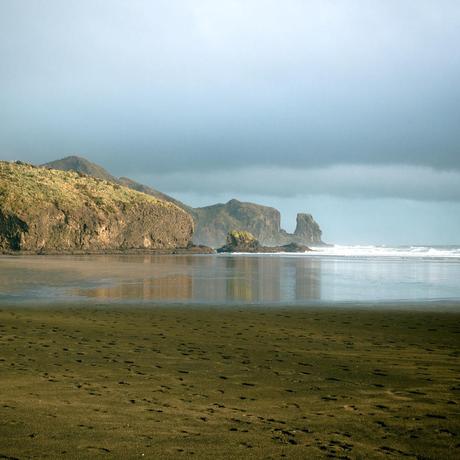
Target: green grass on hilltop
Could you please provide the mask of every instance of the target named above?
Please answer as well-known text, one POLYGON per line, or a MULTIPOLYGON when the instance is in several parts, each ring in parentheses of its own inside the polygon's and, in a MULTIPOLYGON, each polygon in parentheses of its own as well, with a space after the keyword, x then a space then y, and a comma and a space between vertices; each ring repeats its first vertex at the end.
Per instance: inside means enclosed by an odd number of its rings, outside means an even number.
POLYGON ((160 207, 181 209, 173 204, 110 182, 71 171, 64 171, 44 168, 22 163, 12 163, 0 160, 0 200, 3 209, 11 209, 27 211, 42 203, 52 203, 63 208, 84 205, 91 207, 103 208, 109 210, 121 204, 129 206, 142 202, 148 202, 160 207))

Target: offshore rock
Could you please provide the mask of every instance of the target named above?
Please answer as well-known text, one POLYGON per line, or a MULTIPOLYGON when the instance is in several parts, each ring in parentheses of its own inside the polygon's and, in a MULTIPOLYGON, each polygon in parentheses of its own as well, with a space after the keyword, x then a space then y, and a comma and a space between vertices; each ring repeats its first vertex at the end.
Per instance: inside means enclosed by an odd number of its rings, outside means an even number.
POLYGON ((252 203, 245 203, 233 199, 225 204, 220 204, 194 209, 194 213, 196 224, 195 234, 193 239, 196 244, 204 244, 213 247, 220 247, 225 243, 227 235, 234 229, 244 230, 251 233, 261 242, 269 244, 273 241, 273 237, 279 233, 280 225, 280 215, 279 211, 273 208, 252 203))
POLYGON ((278 246, 263 246, 250 232, 244 231, 231 231, 227 236, 227 244, 217 250, 218 253, 267 253, 290 252, 305 252, 312 250, 306 246, 295 243, 290 243, 286 245, 278 246))
POLYGON ((246 203, 233 199, 226 203, 199 208, 194 208, 192 213, 195 219, 196 227, 193 239, 195 243, 207 245, 213 247, 218 247, 224 244, 227 234, 234 229, 240 229, 251 233, 262 245, 277 246, 295 243, 302 245, 314 244, 319 245, 323 244, 321 237, 321 229, 310 214, 297 214, 297 227, 295 233, 291 234, 282 229, 280 225, 281 219, 280 213, 277 209, 252 203, 246 203))
POLYGON ((322 232, 317 222, 313 218, 311 214, 298 213, 297 216, 297 225, 294 234, 295 237, 300 241, 306 242, 308 244, 319 244, 322 242, 321 239, 322 232))

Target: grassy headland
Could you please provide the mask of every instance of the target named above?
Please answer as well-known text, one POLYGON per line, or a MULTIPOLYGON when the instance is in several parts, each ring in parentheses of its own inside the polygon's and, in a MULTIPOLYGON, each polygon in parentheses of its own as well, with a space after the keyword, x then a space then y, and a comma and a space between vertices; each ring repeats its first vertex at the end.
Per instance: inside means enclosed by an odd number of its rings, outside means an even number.
POLYGON ((39 252, 69 252, 77 250, 92 251, 130 249, 163 249, 187 247, 191 241, 193 230, 193 221, 191 216, 174 204, 105 180, 70 171, 51 170, 21 163, 11 163, 0 160, 0 252, 22 251, 39 252))

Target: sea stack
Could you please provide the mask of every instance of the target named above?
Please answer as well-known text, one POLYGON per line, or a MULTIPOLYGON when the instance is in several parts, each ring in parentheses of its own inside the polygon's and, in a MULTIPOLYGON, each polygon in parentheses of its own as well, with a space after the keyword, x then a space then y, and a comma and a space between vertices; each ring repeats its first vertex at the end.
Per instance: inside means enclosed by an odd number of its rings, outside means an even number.
POLYGON ((316 222, 311 214, 299 213, 296 220, 297 222, 296 228, 294 234, 297 240, 301 241, 306 244, 322 244, 321 236, 322 238, 322 232, 318 223, 316 222))

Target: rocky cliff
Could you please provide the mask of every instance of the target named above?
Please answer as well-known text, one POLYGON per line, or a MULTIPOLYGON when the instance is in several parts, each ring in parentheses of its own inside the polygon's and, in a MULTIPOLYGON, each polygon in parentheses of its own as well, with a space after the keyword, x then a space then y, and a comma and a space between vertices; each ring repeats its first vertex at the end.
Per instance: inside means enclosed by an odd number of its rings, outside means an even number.
POLYGON ((299 213, 297 216, 297 223, 296 228, 293 234, 288 233, 282 229, 277 238, 277 244, 282 244, 295 243, 309 245, 319 245, 324 244, 321 239, 322 233, 318 223, 314 220, 311 214, 299 213))
POLYGON ((302 242, 316 244, 322 244, 322 232, 318 223, 316 222, 311 214, 299 213, 297 216, 297 224, 296 229, 294 233, 302 242))
POLYGON ((235 230, 251 232, 262 244, 272 244, 275 236, 280 232, 280 212, 274 208, 259 205, 252 203, 244 203, 234 199, 225 204, 220 204, 194 209, 196 221, 196 229, 193 239, 196 244, 204 244, 213 247, 220 247, 225 243, 228 233, 235 230))
POLYGON ((0 161, 0 252, 19 251, 45 252, 86 251, 98 251, 122 249, 161 249, 186 247, 190 242, 193 231, 193 220, 188 214, 175 205, 129 189, 105 180, 87 176, 78 173, 44 169, 21 163, 11 163, 0 161))
POLYGON ((234 199, 224 204, 219 204, 198 208, 193 208, 157 190, 124 177, 117 178, 113 176, 100 166, 80 157, 72 156, 66 158, 41 165, 47 168, 52 168, 77 171, 97 177, 102 178, 172 203, 180 207, 193 217, 195 225, 195 232, 193 238, 194 244, 210 246, 216 248, 223 245, 229 232, 236 230, 247 231, 251 233, 259 240, 261 245, 275 246, 293 243, 304 245, 313 245, 322 244, 320 227, 309 214, 297 214, 297 227, 293 235, 280 228, 280 214, 277 209, 252 203, 244 203, 234 199))
POLYGON ((245 203, 234 199, 224 204, 218 204, 211 206, 193 209, 196 220, 196 229, 193 239, 195 243, 207 245, 215 248, 224 245, 228 233, 234 230, 250 232, 263 246, 276 246, 294 243, 303 245, 322 244, 320 227, 310 214, 297 214, 297 227, 293 235, 280 228, 280 213, 277 209, 252 203, 245 203))

